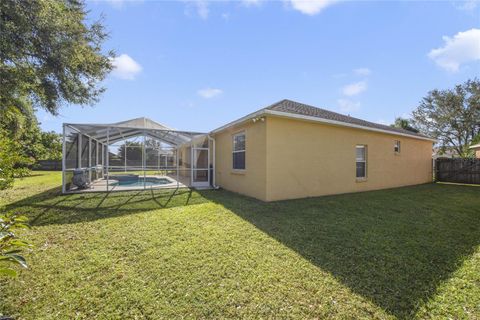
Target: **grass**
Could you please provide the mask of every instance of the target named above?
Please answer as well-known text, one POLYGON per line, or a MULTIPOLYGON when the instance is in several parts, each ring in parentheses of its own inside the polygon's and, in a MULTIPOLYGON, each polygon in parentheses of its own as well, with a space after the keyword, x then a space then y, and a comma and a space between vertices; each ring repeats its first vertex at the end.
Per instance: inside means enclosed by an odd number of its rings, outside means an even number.
POLYGON ((0 313, 13 315, 20 319, 88 319, 95 318, 118 319, 248 318, 345 319, 423 319, 427 318, 478 319, 480 312, 480 189, 466 186, 432 184, 405 188, 271 203, 265 203, 225 191, 191 191, 187 189, 151 192, 147 191, 66 195, 59 195, 60 174, 37 171, 34 176, 17 182, 13 190, 0 193, 1 206, 30 215, 33 228, 24 234, 36 247, 26 255, 31 268, 23 271, 18 279, 0 281, 0 313))

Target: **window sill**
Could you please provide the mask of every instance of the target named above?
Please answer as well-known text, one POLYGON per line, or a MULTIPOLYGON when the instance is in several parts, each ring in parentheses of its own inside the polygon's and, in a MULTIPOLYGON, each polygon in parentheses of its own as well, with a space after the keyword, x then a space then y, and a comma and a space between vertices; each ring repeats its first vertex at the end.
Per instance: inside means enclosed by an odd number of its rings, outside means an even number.
POLYGON ((236 169, 232 169, 230 173, 232 174, 239 175, 244 175, 246 174, 246 170, 236 169))
POLYGON ((366 182, 369 180, 366 178, 356 178, 356 182, 359 183, 366 182))

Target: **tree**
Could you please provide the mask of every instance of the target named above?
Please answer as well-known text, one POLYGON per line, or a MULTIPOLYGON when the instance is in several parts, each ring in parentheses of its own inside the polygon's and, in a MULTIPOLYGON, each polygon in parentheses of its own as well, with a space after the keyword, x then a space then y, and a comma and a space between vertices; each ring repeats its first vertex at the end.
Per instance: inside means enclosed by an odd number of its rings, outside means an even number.
POLYGON ((21 144, 14 140, 8 138, 5 131, 0 128, 0 190, 8 188, 12 186, 14 178, 24 176, 28 173, 27 165, 31 164, 30 159, 22 155, 21 150, 21 144))
POLYGON ((411 120, 399 117, 398 117, 395 119, 395 123, 391 125, 391 127, 400 128, 406 130, 411 131, 415 133, 419 133, 417 132, 419 131, 410 124, 411 120))
MULTIPOLYGON (((42 134, 35 116, 35 109, 42 108, 55 115, 63 104, 69 103, 82 105, 95 103, 104 89, 98 85, 112 68, 111 60, 114 56, 113 52, 104 52, 101 47, 108 35, 100 21, 90 23, 86 21, 87 12, 82 0, 37 0, 31 1, 5 0, 0 2, 0 130, 2 130, 2 144, 8 147, 9 153, 2 152, 0 166, 3 176, 8 176, 8 180, 21 173, 17 169, 13 175, 11 168, 24 170, 35 159, 41 159, 51 155, 58 158, 58 142, 50 134, 42 134)), ((11 185, 10 182, 3 185, 11 185)))
POLYGON ((16 168, 25 168, 31 165, 37 160, 45 159, 52 160, 57 160, 61 159, 62 145, 61 140, 61 136, 53 132, 42 132, 33 110, 26 109, 22 112, 15 108, 4 108, 0 115, 0 125, 4 138, 11 140, 16 146, 15 151, 20 157, 16 160, 23 159, 23 161, 14 163, 16 168))
POLYGON ((87 13, 81 0, 62 0, 26 1, 2 0, 0 5, 0 108, 17 108, 27 100, 34 108, 41 107, 53 114, 57 114, 59 108, 65 103, 70 103, 83 105, 95 103, 104 89, 98 85, 112 68, 111 60, 113 52, 103 53, 101 47, 107 35, 101 22, 94 22, 89 25, 85 22, 87 13))
POLYGON ((3 108, 0 112, 0 190, 7 188, 12 186, 14 178, 28 175, 29 171, 28 167, 34 163, 33 156, 43 149, 38 143, 40 135, 40 130, 37 123, 33 110, 29 109, 26 104, 21 107, 27 107, 22 111, 14 107, 8 108, 3 108))
POLYGON ((42 160, 62 160, 62 136, 59 134, 52 131, 50 132, 41 132, 41 143, 43 150, 42 154, 40 158, 42 160))
POLYGON ((421 132, 438 140, 440 150, 453 149, 462 157, 467 157, 471 155, 471 151, 468 149, 472 141, 480 132, 480 82, 477 78, 456 86, 452 89, 430 91, 426 97, 424 97, 415 111, 413 111, 413 121, 414 125, 421 132))
MULTIPOLYGON (((1 0, 0 5, 0 188, 11 186, 14 177, 20 172, 18 167, 27 157, 38 157, 42 150, 35 149, 44 141, 56 143, 49 137, 41 134, 33 111, 38 108, 42 108, 55 115, 62 106, 67 103, 85 105, 96 103, 100 95, 105 89, 98 85, 112 68, 111 60, 114 56, 113 52, 104 52, 101 46, 107 36, 103 26, 100 22, 87 23, 85 5, 81 0, 1 0)), ((24 259, 18 253, 18 247, 25 244, 11 231, 22 226, 24 218, 8 215, 0 215, 0 262, 16 263, 26 266, 24 259)), ((12 269, 0 268, 0 272, 12 274, 12 269)))
POLYGON ((472 140, 470 145, 473 145, 480 144, 480 133, 476 135, 472 140))
POLYGON ((124 141, 126 142, 120 146, 117 153, 118 157, 123 160, 125 159, 125 147, 126 149, 126 153, 127 161, 130 160, 140 161, 142 159, 143 149, 143 143, 139 142, 128 141, 124 141))

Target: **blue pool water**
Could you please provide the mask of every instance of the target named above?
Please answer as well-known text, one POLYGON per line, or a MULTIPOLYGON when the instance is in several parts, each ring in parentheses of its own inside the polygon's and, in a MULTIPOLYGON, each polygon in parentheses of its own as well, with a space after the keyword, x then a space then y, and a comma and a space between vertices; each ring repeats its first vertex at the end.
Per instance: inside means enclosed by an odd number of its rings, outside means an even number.
MULTIPOLYGON (((113 185, 120 186, 129 186, 131 187, 144 186, 144 179, 145 181, 145 186, 156 186, 168 184, 172 182, 169 179, 163 178, 145 177, 147 178, 141 177, 131 177, 133 178, 123 179, 117 179, 120 181, 113 183, 113 185)), ((112 177, 113 180, 116 177, 112 177)))

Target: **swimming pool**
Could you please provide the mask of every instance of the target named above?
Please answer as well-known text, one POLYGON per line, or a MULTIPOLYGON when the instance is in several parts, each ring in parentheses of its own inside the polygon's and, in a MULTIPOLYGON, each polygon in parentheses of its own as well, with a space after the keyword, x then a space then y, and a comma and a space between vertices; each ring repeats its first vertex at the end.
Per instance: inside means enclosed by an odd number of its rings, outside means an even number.
POLYGON ((172 181, 166 178, 147 177, 131 176, 123 176, 113 177, 112 175, 111 179, 116 181, 111 184, 117 186, 140 187, 147 186, 147 187, 164 185, 172 183, 172 181))

